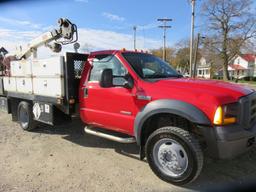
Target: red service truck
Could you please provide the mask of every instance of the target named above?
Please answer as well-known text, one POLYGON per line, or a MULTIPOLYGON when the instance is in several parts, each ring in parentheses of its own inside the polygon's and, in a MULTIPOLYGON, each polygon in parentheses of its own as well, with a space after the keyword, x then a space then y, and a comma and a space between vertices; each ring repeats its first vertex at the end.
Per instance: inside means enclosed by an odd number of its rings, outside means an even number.
MULTIPOLYGON (((150 167, 155 174, 164 181, 177 185, 181 185, 191 182, 197 178, 202 170, 205 152, 214 158, 226 159, 232 158, 247 151, 254 146, 256 133, 256 91, 236 84, 219 81, 185 78, 173 69, 171 65, 152 55, 144 52, 120 50, 95 51, 89 54, 67 53, 63 56, 54 56, 47 59, 37 59, 34 52, 25 51, 21 55, 21 59, 11 61, 9 70, 0 78, 0 100, 1 108, 11 114, 13 121, 17 121, 24 130, 31 131, 41 122, 50 125, 56 125, 72 119, 72 115, 79 114, 85 125, 84 129, 86 133, 123 143, 136 143, 140 148, 140 158, 144 160, 145 156, 150 167), (30 59, 31 54, 35 56, 30 59)), ((59 49, 59 45, 51 45, 51 49, 59 49)), ((71 39, 67 35, 64 39, 71 39)))

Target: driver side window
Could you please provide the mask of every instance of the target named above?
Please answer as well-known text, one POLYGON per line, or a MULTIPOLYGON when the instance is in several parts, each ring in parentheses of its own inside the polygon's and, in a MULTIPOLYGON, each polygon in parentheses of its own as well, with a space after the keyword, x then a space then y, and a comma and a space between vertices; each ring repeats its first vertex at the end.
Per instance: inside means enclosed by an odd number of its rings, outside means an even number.
POLYGON ((91 70, 89 81, 100 81, 101 75, 103 70, 106 69, 112 69, 113 73, 113 76, 119 76, 123 77, 128 73, 126 69, 118 59, 113 55, 97 55, 93 61, 93 67, 91 70))

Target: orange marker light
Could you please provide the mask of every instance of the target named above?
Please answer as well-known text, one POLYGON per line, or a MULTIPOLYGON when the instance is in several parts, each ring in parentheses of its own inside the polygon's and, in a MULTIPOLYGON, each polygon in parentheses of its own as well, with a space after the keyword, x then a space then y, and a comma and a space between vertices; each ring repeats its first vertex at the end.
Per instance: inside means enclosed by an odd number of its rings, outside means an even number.
POLYGON ((219 106, 216 111, 214 117, 213 123, 216 125, 222 125, 223 123, 223 111, 221 106, 219 106))

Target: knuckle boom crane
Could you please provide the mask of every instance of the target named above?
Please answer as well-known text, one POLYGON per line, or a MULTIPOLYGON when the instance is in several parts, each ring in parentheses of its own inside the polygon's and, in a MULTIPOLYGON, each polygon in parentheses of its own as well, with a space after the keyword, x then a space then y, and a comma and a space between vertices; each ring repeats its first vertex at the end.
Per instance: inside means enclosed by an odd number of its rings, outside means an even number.
POLYGON ((69 21, 69 20, 64 18, 60 18, 58 21, 59 27, 58 29, 54 29, 51 31, 46 32, 41 35, 30 42, 25 49, 21 49, 21 51, 15 56, 19 60, 23 58, 27 59, 29 57, 33 54, 34 57, 38 56, 37 55, 37 49, 42 46, 44 45, 48 47, 54 52, 60 52, 62 47, 62 45, 70 44, 76 42, 78 38, 77 30, 77 26, 69 21), (51 44, 49 43, 54 42, 51 44))
POLYGON ((41 47, 41 46, 45 46, 49 48, 54 52, 60 52, 62 48, 62 45, 72 44, 78 40, 78 37, 77 26, 69 20, 65 18, 60 18, 58 21, 58 28, 52 30, 44 33, 34 39, 28 44, 24 47, 20 46, 16 54, 12 55, 8 55, 4 58, 3 62, 4 74, 9 76, 10 72, 10 62, 16 60, 28 59, 29 57, 33 56, 34 59, 38 58, 37 57, 37 49, 41 47))

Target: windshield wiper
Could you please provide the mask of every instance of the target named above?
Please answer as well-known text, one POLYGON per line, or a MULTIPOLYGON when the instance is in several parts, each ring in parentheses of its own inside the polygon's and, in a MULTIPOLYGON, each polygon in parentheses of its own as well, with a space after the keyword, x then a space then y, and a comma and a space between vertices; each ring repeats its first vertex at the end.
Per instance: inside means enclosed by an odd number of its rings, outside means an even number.
POLYGON ((170 75, 156 74, 157 75, 152 75, 146 76, 144 77, 150 79, 159 78, 182 78, 183 76, 178 74, 176 75, 170 75))
POLYGON ((168 76, 164 75, 157 74, 155 75, 149 75, 144 77, 147 78, 152 79, 155 78, 168 78, 168 76))

